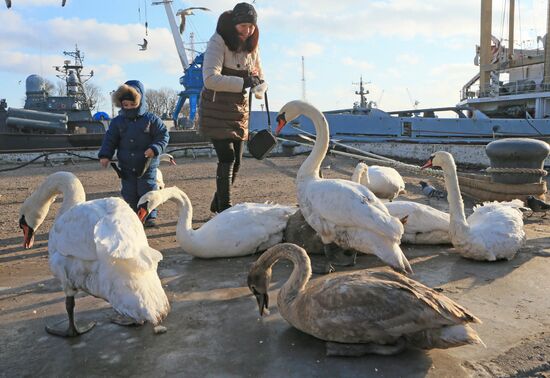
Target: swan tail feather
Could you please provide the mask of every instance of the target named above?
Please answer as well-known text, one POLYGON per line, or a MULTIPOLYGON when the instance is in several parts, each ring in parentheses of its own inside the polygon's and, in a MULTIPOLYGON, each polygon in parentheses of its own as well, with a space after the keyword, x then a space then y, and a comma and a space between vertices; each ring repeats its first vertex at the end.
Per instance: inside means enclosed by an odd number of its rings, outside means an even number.
MULTIPOLYGON (((129 274, 117 274, 121 279, 115 280, 111 286, 111 290, 107 298, 109 302, 117 312, 133 319, 138 323, 143 323, 147 321, 155 325, 159 324, 166 316, 170 309, 170 305, 155 268, 145 272, 129 274)), ((124 266, 128 261, 122 260, 122 264, 115 268, 126 270, 124 266)))
POLYGON ((471 344, 478 344, 486 346, 475 330, 466 324, 460 324, 458 325, 448 326, 441 328, 429 329, 407 336, 408 342, 418 348, 425 349, 430 349, 435 348, 444 349, 471 344))

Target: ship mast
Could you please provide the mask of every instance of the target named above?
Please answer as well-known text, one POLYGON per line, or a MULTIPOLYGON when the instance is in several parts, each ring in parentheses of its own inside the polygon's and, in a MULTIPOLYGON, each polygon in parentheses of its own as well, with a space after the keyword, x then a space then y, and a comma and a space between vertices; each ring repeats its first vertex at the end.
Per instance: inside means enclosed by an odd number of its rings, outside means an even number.
POLYGON ((359 105, 361 109, 366 109, 367 107, 367 100, 366 95, 370 93, 368 90, 365 90, 364 85, 364 83, 361 75, 359 84, 360 88, 359 91, 355 91, 355 94, 360 96, 360 103, 359 105))
MULTIPOLYGON (((480 95, 486 93, 489 87, 491 67, 487 67, 490 65, 492 56, 491 51, 491 35, 492 13, 492 0, 481 0, 481 16, 480 45, 480 95)), ((509 0, 512 2, 515 0, 509 0)))
POLYGON ((548 87, 550 83, 550 64, 546 64, 546 62, 550 62, 550 46, 548 41, 550 38, 550 0, 547 3, 547 26, 544 47, 544 63, 545 61, 544 68, 544 72, 543 83, 545 87, 548 87))
POLYGON ((64 66, 54 66, 55 70, 59 72, 56 76, 64 81, 66 86, 66 95, 69 97, 74 97, 78 103, 86 109, 90 107, 90 104, 88 100, 84 86, 84 84, 94 76, 93 70, 88 74, 82 74, 83 66, 83 61, 84 57, 76 44, 74 51, 63 51, 63 54, 72 58, 73 58, 74 62, 69 59, 64 61, 64 66))

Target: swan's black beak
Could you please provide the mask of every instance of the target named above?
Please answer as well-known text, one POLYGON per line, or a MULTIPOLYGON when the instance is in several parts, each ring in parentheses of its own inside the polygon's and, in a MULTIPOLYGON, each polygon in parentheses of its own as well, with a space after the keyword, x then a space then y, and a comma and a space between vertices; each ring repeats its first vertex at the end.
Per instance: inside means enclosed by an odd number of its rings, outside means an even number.
POLYGON ((276 117, 277 125, 275 135, 279 135, 279 134, 284 127, 287 123, 285 116, 285 112, 278 114, 277 119, 276 117))
POLYGON ((258 305, 260 317, 264 315, 264 312, 267 316, 269 314, 268 305, 268 294, 266 293, 261 293, 259 292, 254 288, 251 289, 256 298, 258 305))
POLYGON ((137 212, 138 217, 143 224, 149 214, 149 211, 147 210, 148 206, 148 202, 145 202, 140 205, 139 206, 137 212))
POLYGON ((432 158, 430 157, 427 161, 421 168, 422 169, 424 169, 432 167, 432 158))
POLYGON ((26 222, 25 217, 26 216, 22 215, 19 221, 19 227, 24 230, 23 231, 24 235, 24 240, 23 247, 26 249, 32 248, 32 247, 34 243, 34 232, 33 228, 29 226, 26 222))

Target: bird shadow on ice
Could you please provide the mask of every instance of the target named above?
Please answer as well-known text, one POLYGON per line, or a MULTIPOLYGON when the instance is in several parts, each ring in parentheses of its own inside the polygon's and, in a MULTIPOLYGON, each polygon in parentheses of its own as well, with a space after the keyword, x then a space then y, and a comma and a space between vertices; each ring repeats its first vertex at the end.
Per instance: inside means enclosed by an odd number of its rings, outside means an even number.
POLYGON ((451 247, 438 251, 433 249, 431 254, 424 252, 421 255, 406 253, 412 266, 414 274, 410 277, 419 281, 432 288, 451 283, 461 281, 461 287, 465 290, 473 289, 490 284, 494 281, 506 276, 512 273, 523 265, 527 263, 536 256, 540 248, 532 245, 533 241, 531 239, 516 255, 512 260, 484 261, 478 261, 464 258, 451 247))

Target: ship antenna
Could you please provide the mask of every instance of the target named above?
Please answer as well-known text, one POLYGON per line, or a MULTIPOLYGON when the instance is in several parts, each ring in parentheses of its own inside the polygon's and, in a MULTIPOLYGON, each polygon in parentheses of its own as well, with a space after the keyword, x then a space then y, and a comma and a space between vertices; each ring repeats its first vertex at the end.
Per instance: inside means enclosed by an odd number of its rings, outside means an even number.
POLYGON ((360 108, 365 109, 368 107, 367 104, 367 100, 366 95, 370 93, 369 91, 365 89, 364 84, 368 84, 372 82, 368 82, 364 83, 361 74, 360 78, 360 82, 358 83, 352 83, 355 85, 359 85, 359 91, 355 91, 355 94, 360 96, 360 102, 359 104, 360 108))

